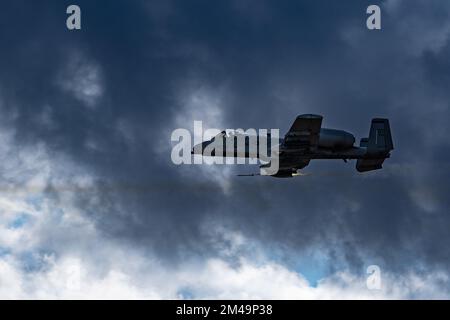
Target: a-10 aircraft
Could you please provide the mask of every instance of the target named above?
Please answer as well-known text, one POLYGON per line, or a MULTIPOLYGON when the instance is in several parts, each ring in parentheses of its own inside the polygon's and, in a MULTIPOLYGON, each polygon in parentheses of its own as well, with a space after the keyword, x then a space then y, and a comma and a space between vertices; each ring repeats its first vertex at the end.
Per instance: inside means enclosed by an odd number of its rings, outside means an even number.
MULTIPOLYGON (((376 118, 372 119, 368 138, 361 138, 359 147, 354 145, 356 139, 351 133, 341 130, 321 128, 323 116, 311 114, 304 114, 297 117, 289 130, 283 138, 278 139, 278 170, 267 175, 283 178, 298 175, 297 171, 307 166, 312 159, 343 159, 346 163, 348 159, 357 159, 356 166, 357 171, 362 172, 381 169, 385 159, 390 157, 390 151, 394 149, 388 119, 376 118)), ((227 135, 225 130, 210 140, 194 146, 192 153, 196 154, 226 157, 230 156, 235 157, 258 158, 269 162, 260 166, 261 168, 270 167, 270 158, 264 160, 259 149, 260 138, 255 139, 256 148, 249 148, 249 139, 245 139, 244 149, 239 149, 239 144, 232 143, 233 150, 227 153, 225 148, 221 153, 204 154, 205 149, 213 143, 224 145, 231 139, 237 140, 235 135, 227 135)), ((271 141, 266 144, 270 155, 271 141)))

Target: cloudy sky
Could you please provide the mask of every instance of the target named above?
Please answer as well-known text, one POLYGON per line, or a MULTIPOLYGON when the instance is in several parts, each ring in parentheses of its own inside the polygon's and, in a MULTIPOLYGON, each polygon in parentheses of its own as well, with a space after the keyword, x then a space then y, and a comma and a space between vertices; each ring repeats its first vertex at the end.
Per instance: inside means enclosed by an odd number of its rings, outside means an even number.
POLYGON ((450 4, 447 0, 325 1, 258 1, 244 0, 214 1, 16 1, 1 2, 0 20, 0 298, 282 298, 286 299, 311 298, 450 298, 450 201, 448 197, 450 142, 447 131, 450 114, 450 4), (265 177, 241 178, 236 173, 255 172, 256 166, 176 166, 170 161, 172 130, 182 127, 193 130, 193 120, 202 120, 206 126, 217 128, 278 128, 283 135, 297 115, 304 113, 323 114, 325 127, 346 129, 359 138, 367 136, 372 117, 390 118, 395 149, 382 170, 358 175, 353 162, 315 161, 303 171, 311 174, 288 180, 265 177), (70 32, 66 27, 66 7, 74 2, 82 8, 82 30, 70 32), (381 6, 382 31, 369 31, 366 27, 366 7, 373 3, 381 6), (381 269, 381 289, 372 291, 366 287, 367 268, 376 264, 381 269))

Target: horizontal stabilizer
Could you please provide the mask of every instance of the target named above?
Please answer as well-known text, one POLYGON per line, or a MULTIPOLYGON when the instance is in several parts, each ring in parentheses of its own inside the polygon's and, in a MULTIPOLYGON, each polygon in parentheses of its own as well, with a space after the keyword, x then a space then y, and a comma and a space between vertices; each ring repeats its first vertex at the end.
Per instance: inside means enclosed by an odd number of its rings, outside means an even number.
POLYGON ((382 158, 380 159, 358 159, 357 161, 356 168, 358 172, 363 172, 380 169, 382 168, 382 165, 385 159, 386 158, 382 158))

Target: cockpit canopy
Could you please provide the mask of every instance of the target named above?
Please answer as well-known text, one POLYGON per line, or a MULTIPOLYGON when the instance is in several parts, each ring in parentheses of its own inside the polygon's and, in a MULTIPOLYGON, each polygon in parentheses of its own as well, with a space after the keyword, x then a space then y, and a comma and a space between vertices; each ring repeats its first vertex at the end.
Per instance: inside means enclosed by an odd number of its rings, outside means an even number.
POLYGON ((222 138, 227 137, 227 134, 225 130, 221 132, 215 136, 211 139, 213 141, 217 139, 224 139, 222 138))

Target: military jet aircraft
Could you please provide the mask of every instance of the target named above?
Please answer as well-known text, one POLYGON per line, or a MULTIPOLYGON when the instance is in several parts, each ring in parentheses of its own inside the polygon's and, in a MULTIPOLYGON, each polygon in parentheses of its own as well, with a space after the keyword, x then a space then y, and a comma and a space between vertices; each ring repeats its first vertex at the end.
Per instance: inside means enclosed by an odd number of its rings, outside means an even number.
MULTIPOLYGON (((359 147, 354 145, 356 139, 351 133, 341 130, 321 128, 323 116, 311 114, 304 114, 297 117, 289 130, 284 137, 279 139, 278 150, 278 171, 269 176, 284 178, 299 175, 298 170, 307 166, 312 159, 341 159, 346 162, 350 159, 357 159, 356 166, 357 171, 362 172, 381 169, 385 159, 390 157, 390 152, 394 148, 388 119, 376 118, 372 119, 368 138, 361 138, 359 147)), ((212 143, 226 144, 227 140, 232 139, 236 140, 236 135, 227 135, 225 130, 210 140, 194 146, 192 154, 210 155, 203 152, 212 143)), ((245 139, 245 146, 243 150, 238 149, 238 144, 232 144, 234 149, 231 153, 232 157, 263 158, 258 145, 260 140, 256 139, 257 148, 253 148, 256 152, 252 152, 249 146, 249 139, 245 139)), ((211 155, 225 157, 230 155, 224 147, 223 152, 218 153, 213 151, 211 155)), ((259 167, 264 168, 269 166, 270 162, 259 167)), ((271 144, 270 142, 266 144, 270 150, 271 144)), ((259 174, 250 174, 250 176, 259 174)))

